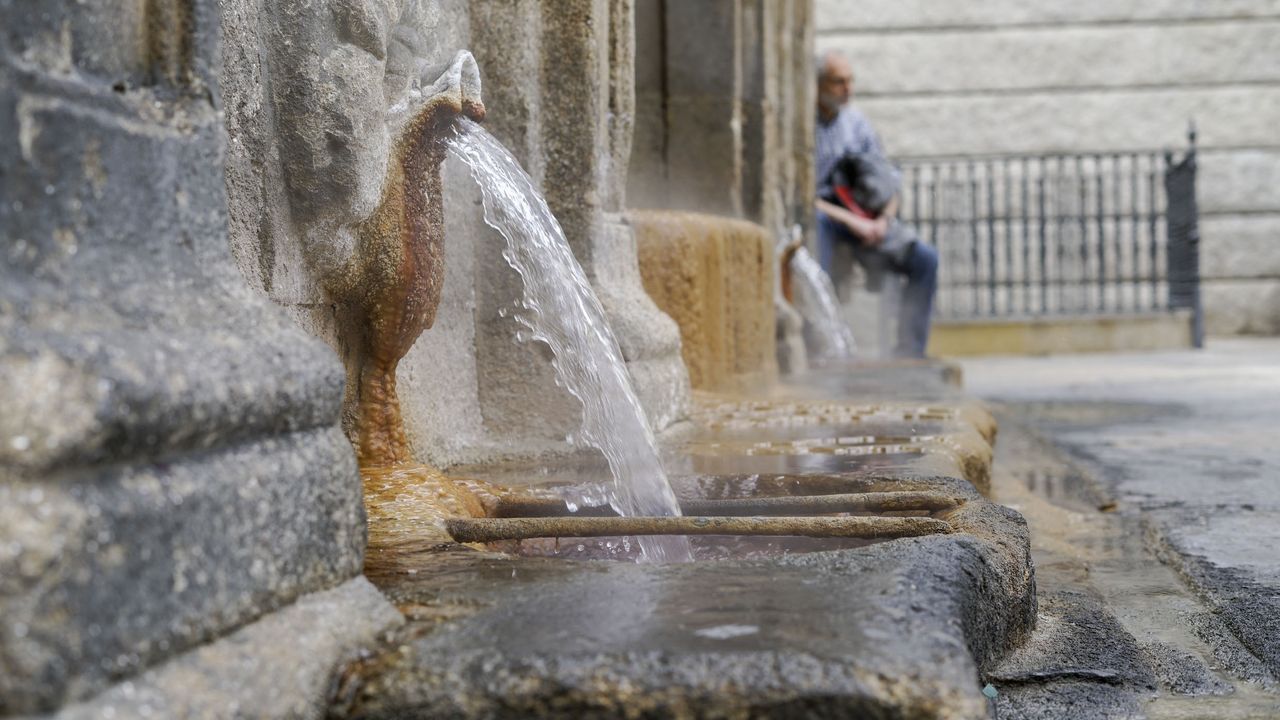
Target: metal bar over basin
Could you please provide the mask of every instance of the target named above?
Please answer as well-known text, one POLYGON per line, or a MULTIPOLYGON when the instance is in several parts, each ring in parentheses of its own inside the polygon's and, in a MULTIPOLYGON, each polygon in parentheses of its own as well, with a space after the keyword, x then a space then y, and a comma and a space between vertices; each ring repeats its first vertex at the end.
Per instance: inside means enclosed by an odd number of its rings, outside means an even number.
POLYGON ((884 539, 946 533, 951 530, 947 522, 933 518, 911 517, 682 517, 562 517, 540 518, 452 518, 445 521, 447 530, 457 542, 487 542, 545 537, 588 537, 654 535, 727 535, 794 536, 884 539))
MULTIPOLYGON (((937 493, 912 491, 894 491, 817 495, 685 500, 680 503, 682 513, 687 515, 726 516, 782 516, 853 512, 921 511, 932 512, 951 509, 964 503, 965 499, 937 493)), ((569 516, 569 512, 563 501, 552 498, 521 498, 501 500, 491 516, 502 518, 528 517, 569 516)), ((613 511, 608 506, 599 508, 584 508, 573 516, 614 516, 613 511)))

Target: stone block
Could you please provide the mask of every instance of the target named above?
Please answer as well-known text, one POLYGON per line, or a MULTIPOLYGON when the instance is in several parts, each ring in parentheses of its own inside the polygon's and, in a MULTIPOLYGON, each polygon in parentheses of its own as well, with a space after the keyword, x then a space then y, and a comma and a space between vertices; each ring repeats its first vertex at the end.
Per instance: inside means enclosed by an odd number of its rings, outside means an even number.
POLYGON ((56 715, 57 720, 95 720, 101 718, 163 717, 202 720, 249 717, 277 720, 324 717, 337 670, 342 662, 353 660, 380 640, 379 634, 403 624, 403 618, 363 576, 329 590, 313 593, 221 639, 177 657, 138 676, 121 682, 90 700, 67 707, 56 715))
POLYGON ((815 0, 816 25, 819 31, 853 30, 871 32, 893 29, 927 27, 1049 25, 1186 20, 1273 18, 1277 11, 1276 0, 1224 0, 1208 3, 1195 0, 1083 0, 1067 4, 1045 0, 1030 2, 1015 0, 992 0, 981 3, 941 3, 930 0, 865 0, 852 7, 846 0, 815 0))
POLYGON ((1202 216, 1200 222, 1201 243, 1200 248, 1202 277, 1210 279, 1253 278, 1280 279, 1280 215, 1260 214, 1256 215, 1214 215, 1202 216))
POLYGON ((1206 332, 1212 335, 1252 334, 1267 335, 1280 334, 1280 280, 1267 279, 1263 280, 1209 280, 1202 283, 1202 299, 1205 315, 1206 332))
POLYGON ((655 211, 636 211, 627 216, 635 228, 644 285, 652 299, 679 324, 683 355, 694 389, 722 389, 769 382, 777 375, 775 314, 774 310, 773 243, 768 233, 755 224, 708 215, 655 211))
POLYGON ((628 181, 633 207, 679 209, 740 217, 760 223, 772 231, 783 232, 807 219, 811 136, 812 78, 807 3, 790 0, 756 0, 734 3, 716 1, 699 3, 642 3, 637 12, 636 132, 628 181))
POLYGON ((1197 171, 1197 201, 1202 215, 1217 214, 1268 212, 1273 213, 1280 212, 1280 195, 1273 190, 1280 185, 1280 145, 1269 148, 1241 150, 1206 150, 1199 153, 1197 171))
POLYGON ((1280 82, 1280 22, 1260 19, 1252 22, 1173 25, 1052 26, 1029 28, 978 28, 923 32, 829 34, 819 39, 819 50, 840 50, 850 59, 857 76, 856 92, 864 98, 910 94, 1086 88, 1111 88, 1280 82))
POLYGON ((669 124, 667 130, 667 203, 669 208, 735 216, 741 216, 745 210, 743 198, 741 115, 736 98, 708 96, 669 96, 667 100, 669 124))
POLYGON ((227 251, 227 206, 224 192, 222 107, 218 104, 217 6, 211 2, 187 3, 181 13, 146 4, 114 4, 109 20, 98 7, 62 1, 44 3, 39 14, 8 4, 0 6, 0 24, 27 49, 0 57, 0 132, 17 140, 0 148, 0 335, 0 382, 5 410, 0 426, 0 694, 0 713, 46 711, 259 616, 301 594, 333 585, 360 572, 365 522, 352 452, 338 428, 343 376, 332 352, 293 325, 263 297, 247 288, 227 251))
POLYGON ((898 98, 866 98, 858 103, 880 132, 889 152, 896 158, 963 154, 1030 153, 1084 149, 1091 151, 1129 151, 1135 148, 1184 147, 1187 118, 1196 118, 1200 131, 1200 143, 1203 148, 1252 146, 1262 148, 1275 146, 1275 128, 1280 122, 1280 86, 1231 86, 1210 88, 1148 89, 1107 92, 1041 92, 1018 95, 974 95, 898 98))
POLYGON ((106 684, 257 617, 307 592, 333 585, 360 572, 365 540, 361 491, 350 446, 337 426, 244 443, 230 448, 128 465, 104 465, 60 473, 54 483, 34 483, 3 474, 0 484, 0 608, 0 639, 6 670, 0 684, 3 709, 22 712, 50 708, 101 689, 106 684))
POLYGON ((739 61, 736 51, 741 42, 740 26, 741 3, 731 0, 708 0, 698 3, 665 3, 667 36, 666 51, 667 84, 670 94, 677 96, 716 97, 729 101, 738 96, 741 88, 739 61))

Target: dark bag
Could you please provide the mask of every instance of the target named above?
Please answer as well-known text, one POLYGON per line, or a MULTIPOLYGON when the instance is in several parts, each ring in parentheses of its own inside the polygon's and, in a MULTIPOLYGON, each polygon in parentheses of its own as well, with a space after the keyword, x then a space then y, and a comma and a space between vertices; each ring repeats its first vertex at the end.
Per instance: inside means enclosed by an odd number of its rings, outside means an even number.
MULTIPOLYGON (((880 155, 872 153, 846 153, 835 165, 828 177, 822 184, 821 198, 829 202, 840 205, 858 214, 878 217, 900 189, 900 176, 895 167, 880 155), (850 199, 856 207, 850 207, 850 199)), ((869 272, 869 285, 879 286, 879 273, 885 264, 895 271, 904 272, 918 238, 913 228, 895 219, 890 222, 887 234, 878 247, 858 253, 860 262, 869 272), (869 252, 883 257, 879 258, 866 257, 869 252)))
POLYGON ((878 216, 900 189, 900 178, 897 170, 882 156, 872 153, 847 153, 837 161, 828 177, 822 184, 823 190, 822 197, 829 202, 847 206, 845 199, 840 197, 840 188, 845 188, 859 208, 872 217, 878 216))

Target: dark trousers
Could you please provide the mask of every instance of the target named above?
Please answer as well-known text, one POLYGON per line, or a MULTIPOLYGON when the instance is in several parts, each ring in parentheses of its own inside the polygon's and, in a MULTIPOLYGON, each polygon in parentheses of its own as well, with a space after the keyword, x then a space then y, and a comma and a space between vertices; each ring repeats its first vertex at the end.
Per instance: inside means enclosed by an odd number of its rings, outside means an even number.
POLYGON ((818 216, 818 261, 825 271, 831 276, 835 248, 839 242, 851 244, 855 257, 868 273, 894 272, 903 276, 906 281, 899 308, 897 339, 894 355, 898 357, 918 358, 924 357, 929 335, 932 309, 937 286, 938 257, 935 248, 923 242, 917 242, 902 264, 892 262, 875 248, 866 247, 843 225, 819 211, 818 216))

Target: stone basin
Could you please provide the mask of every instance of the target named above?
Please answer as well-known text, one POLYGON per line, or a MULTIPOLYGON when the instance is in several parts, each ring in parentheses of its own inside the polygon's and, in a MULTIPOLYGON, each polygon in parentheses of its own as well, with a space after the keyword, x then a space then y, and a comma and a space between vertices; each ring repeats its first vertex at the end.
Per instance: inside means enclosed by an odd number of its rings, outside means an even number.
MULTIPOLYGON (((471 550, 456 546, 412 557, 373 579, 409 620, 386 651, 347 669, 335 712, 339 717, 604 717, 729 716, 768 713, 778 716, 976 717, 985 715, 985 701, 978 692, 977 675, 1028 632, 1035 614, 1034 583, 1027 554, 1027 529, 1017 514, 981 499, 962 479, 940 477, 911 479, 950 492, 968 492, 969 501, 954 514, 956 533, 881 542, 856 548, 668 565, 553 559, 471 550)), ((870 478, 830 475, 826 482, 870 482, 870 478)))
MULTIPOLYGON (((819 538, 694 537, 695 563, 637 564, 623 537, 525 540, 481 549, 454 544, 386 554, 366 572, 409 620, 383 651, 347 668, 334 699, 333 716, 361 718, 476 717, 727 717, 752 716, 960 718, 987 715, 978 675, 1029 634, 1036 612, 1026 524, 1017 513, 987 501, 966 476, 966 465, 991 461, 985 436, 958 403, 947 401, 927 420, 903 417, 906 404, 891 412, 863 413, 867 405, 814 400, 838 423, 791 426, 770 420, 771 405, 755 399, 701 398, 695 425, 663 450, 680 500, 781 497, 914 489, 959 497, 962 505, 932 514, 951 523, 950 533, 884 541, 819 538), (813 437, 866 437, 865 447, 897 446, 911 422, 925 423, 914 447, 893 452, 846 455, 811 451, 813 437), (957 437, 988 450, 985 456, 947 448, 957 437), (794 464, 784 470, 759 470, 761 458, 794 464), (776 455, 751 454, 752 443, 773 443, 776 455), (746 420, 738 427, 716 427, 716 418, 746 420)), ((579 486, 606 477, 602 461, 568 457, 559 461, 455 468, 450 473, 512 487, 546 490, 579 486)))

